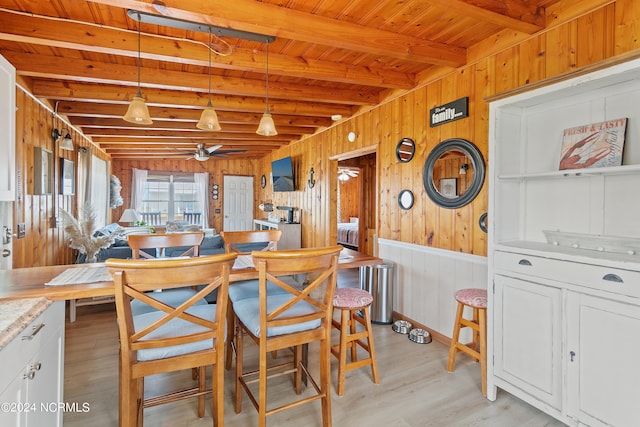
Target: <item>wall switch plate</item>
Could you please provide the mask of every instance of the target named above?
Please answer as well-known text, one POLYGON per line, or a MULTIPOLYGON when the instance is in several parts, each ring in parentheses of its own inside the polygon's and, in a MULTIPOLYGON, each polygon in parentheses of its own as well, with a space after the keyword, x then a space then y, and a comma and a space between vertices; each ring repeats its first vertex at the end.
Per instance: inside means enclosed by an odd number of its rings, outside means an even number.
POLYGON ((17 226, 17 232, 16 237, 17 239, 24 238, 26 235, 26 224, 24 223, 18 223, 17 226))

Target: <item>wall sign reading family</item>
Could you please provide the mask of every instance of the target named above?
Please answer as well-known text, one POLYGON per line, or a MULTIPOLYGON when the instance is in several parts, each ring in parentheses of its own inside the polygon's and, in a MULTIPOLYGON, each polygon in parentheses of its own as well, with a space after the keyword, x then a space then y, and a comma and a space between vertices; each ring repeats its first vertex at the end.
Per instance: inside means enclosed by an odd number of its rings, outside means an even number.
POLYGON ((430 109, 430 127, 434 127, 457 120, 468 117, 468 97, 464 97, 446 104, 430 109))

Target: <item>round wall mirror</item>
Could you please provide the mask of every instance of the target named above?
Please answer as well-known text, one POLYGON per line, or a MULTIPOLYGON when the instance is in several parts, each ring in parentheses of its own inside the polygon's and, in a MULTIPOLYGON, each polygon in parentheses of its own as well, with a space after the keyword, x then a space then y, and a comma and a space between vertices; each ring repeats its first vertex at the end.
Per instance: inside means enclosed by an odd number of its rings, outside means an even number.
POLYGON ((479 226, 481 230, 485 233, 489 232, 488 231, 487 218, 487 212, 484 212, 479 218, 479 226))
POLYGON ((406 189, 400 192, 398 198, 398 202, 400 207, 405 210, 410 210, 414 203, 414 196, 413 194, 410 190, 406 189))
POLYGON ((428 155, 423 170, 423 184, 430 199, 440 206, 451 209, 457 208, 467 205, 477 196, 483 185, 485 173, 485 165, 482 155, 475 145, 465 139, 453 138, 441 142, 428 155))
POLYGON ((411 161, 414 155, 415 151, 415 144, 413 140, 409 138, 402 138, 398 143, 396 147, 396 157, 399 162, 407 162, 411 161))

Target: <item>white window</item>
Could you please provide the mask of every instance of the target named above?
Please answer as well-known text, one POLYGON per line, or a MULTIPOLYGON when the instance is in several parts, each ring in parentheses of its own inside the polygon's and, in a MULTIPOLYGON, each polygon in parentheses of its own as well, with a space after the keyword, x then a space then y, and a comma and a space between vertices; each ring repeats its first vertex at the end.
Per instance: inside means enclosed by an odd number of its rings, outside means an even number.
POLYGON ((163 224, 167 221, 184 220, 194 224, 199 224, 202 211, 198 198, 197 189, 193 174, 176 174, 165 172, 151 172, 150 170, 146 180, 142 202, 140 210, 143 217, 151 217, 144 214, 159 213, 159 218, 152 222, 158 224, 163 224))

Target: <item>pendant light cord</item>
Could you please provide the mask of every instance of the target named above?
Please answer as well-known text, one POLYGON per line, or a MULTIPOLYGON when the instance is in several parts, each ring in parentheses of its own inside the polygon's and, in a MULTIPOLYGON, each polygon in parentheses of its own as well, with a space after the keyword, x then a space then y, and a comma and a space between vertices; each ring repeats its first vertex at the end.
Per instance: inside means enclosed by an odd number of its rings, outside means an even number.
POLYGON ((209 63, 208 72, 208 106, 212 106, 211 101, 211 50, 212 38, 211 29, 209 29, 209 38, 208 55, 209 55, 208 59, 209 63))
POLYGON ((269 92, 268 94, 269 88, 269 43, 267 40, 266 53, 266 109, 266 113, 269 113, 269 92))
POLYGON ((141 81, 141 44, 141 31, 140 27, 141 27, 140 15, 138 13, 138 26, 137 24, 138 32, 138 71, 138 82, 137 95, 135 96, 141 97, 141 91, 140 87, 141 81))

